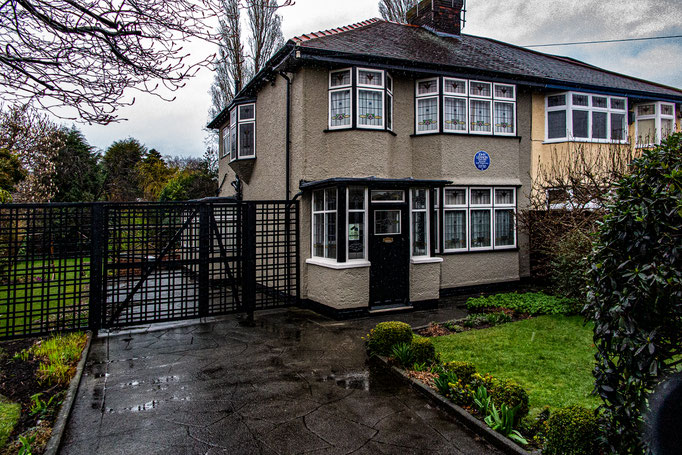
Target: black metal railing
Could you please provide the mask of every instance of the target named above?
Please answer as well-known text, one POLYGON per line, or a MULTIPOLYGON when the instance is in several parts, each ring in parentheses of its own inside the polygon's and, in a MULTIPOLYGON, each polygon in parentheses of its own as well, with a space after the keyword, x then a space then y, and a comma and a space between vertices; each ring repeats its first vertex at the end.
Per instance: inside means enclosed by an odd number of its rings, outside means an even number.
POLYGON ((44 334, 48 332, 107 328, 227 314, 240 311, 251 313, 255 310, 295 304, 299 297, 298 228, 298 201, 252 201, 214 200, 171 203, 124 203, 0 205, 0 339, 44 334))

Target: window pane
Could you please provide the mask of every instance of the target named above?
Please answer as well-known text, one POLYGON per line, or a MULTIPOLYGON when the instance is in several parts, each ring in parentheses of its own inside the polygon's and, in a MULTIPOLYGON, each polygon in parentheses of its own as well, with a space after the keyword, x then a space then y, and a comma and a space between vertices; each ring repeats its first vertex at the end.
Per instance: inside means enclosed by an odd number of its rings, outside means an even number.
POLYGON ((373 190, 371 193, 371 200, 374 202, 400 202, 404 201, 404 192, 400 190, 373 190))
POLYGON ((330 188, 325 190, 326 196, 326 210, 336 210, 337 206, 337 200, 336 202, 337 193, 335 188, 330 188))
POLYGON ((638 142, 642 144, 651 144, 655 143, 657 138, 655 124, 655 119, 651 119, 647 120, 637 120, 637 128, 638 142))
POLYGON ((509 85, 495 84, 495 97, 505 99, 514 99, 514 86, 509 85))
POLYGON ((466 211, 461 210, 459 211, 445 211, 444 216, 444 241, 446 250, 461 249, 466 248, 466 211))
POLYGON ((245 124, 239 124, 239 156, 242 157, 255 156, 255 123, 247 123, 245 124))
POLYGON ((223 142, 222 140, 222 144, 221 157, 223 157, 229 155, 230 151, 230 137, 229 128, 226 128, 221 131, 223 142))
POLYGON ((505 103, 495 102, 495 117, 494 124, 496 133, 513 133, 515 125, 514 112, 514 103, 505 103))
POLYGON ((588 127, 589 121, 589 113, 590 112, 586 111, 572 110, 573 122, 573 137, 578 138, 589 138, 589 131, 588 127))
POLYGON ((606 112, 592 112, 592 137, 595 139, 607 139, 607 117, 608 117, 606 112))
POLYGON ((424 95, 438 93, 438 83, 437 79, 429 79, 431 80, 419 81, 417 83, 417 95, 424 95))
POLYGON ((387 95, 386 116, 386 127, 390 130, 392 130, 393 124, 393 96, 389 94, 387 95))
POLYGON ((419 132, 434 131, 438 131, 438 98, 428 98, 424 99, 417 99, 417 114, 418 130, 419 132))
POLYGON ((244 105, 239 107, 239 119, 240 121, 249 120, 253 120, 255 117, 255 106, 252 104, 247 104, 249 105, 244 105))
POLYGON ((364 219, 365 215, 364 212, 352 212, 348 214, 348 259, 365 259, 364 250, 365 228, 364 219))
POLYGON ((349 210, 364 210, 365 206, 365 202, 364 200, 365 196, 365 192, 364 188, 349 188, 349 200, 348 202, 349 210))
POLYGON ((466 95, 466 81, 462 80, 453 79, 445 78, 444 81, 444 92, 451 94, 459 94, 466 95))
POLYGON ((324 214, 315 214, 314 217, 314 228, 313 251, 313 255, 316 257, 325 257, 324 238, 325 227, 324 224, 324 214))
POLYGON ((561 95, 548 96, 548 107, 566 106, 566 95, 563 94, 561 95))
POLYGON ((612 98, 611 101, 611 107, 612 109, 625 110, 626 106, 626 104, 625 106, 626 100, 624 99, 616 98, 612 98))
POLYGON ((400 210, 379 210, 375 212, 375 235, 387 235, 400 234, 401 230, 400 223, 400 210))
POLYGON ((649 104, 645 105, 641 105, 637 107, 637 115, 640 116, 651 115, 655 115, 656 113, 656 105, 654 104, 649 104))
POLYGON ((327 247, 326 256, 327 258, 336 259, 337 255, 336 240, 336 213, 328 213, 325 214, 327 234, 327 247))
POLYGON ((426 200, 427 190, 423 189, 413 189, 412 192, 412 206, 413 210, 422 210, 426 209, 426 200))
POLYGON ((313 211, 317 212, 325 210, 324 209, 324 191, 322 190, 318 190, 313 193, 313 197, 314 201, 313 211))
POLYGON ((514 246, 514 210, 495 210, 495 246, 514 246))
POLYGON ((575 106, 589 106, 589 97, 586 95, 573 94, 572 99, 572 104, 575 106))
POLYGON ((345 90, 343 91, 336 91, 331 93, 330 100, 330 126, 334 127, 345 126, 351 126, 351 90, 345 90))
POLYGON ((412 235, 413 239, 412 252, 412 256, 424 256, 428 255, 427 250, 426 216, 427 212, 412 212, 412 235))
POLYGON ((466 190, 462 189, 445 189, 445 206, 462 205, 466 205, 466 190))
POLYGON ((466 121, 467 113, 466 114, 467 104, 465 99, 445 97, 444 100, 444 129, 451 131, 466 131, 467 129, 466 121))
POLYGON ((237 129, 236 124, 230 128, 230 148, 231 160, 233 160, 237 159, 237 129))
POLYGON ((611 113, 611 140, 624 140, 626 137, 626 126, 625 121, 626 117, 625 114, 621 114, 611 113))
POLYGON ((482 82, 470 81, 469 85, 470 87, 470 95, 475 96, 481 96, 490 97, 491 93, 491 84, 482 82))
POLYGON ((230 111, 230 125, 236 125, 237 121, 237 109, 235 108, 230 111))
POLYGON ((661 122, 661 139, 665 139, 671 134, 674 132, 673 120, 671 119, 662 119, 661 122))
POLYGON ((383 126, 383 106, 382 101, 383 99, 382 92, 377 91, 359 90, 358 93, 358 103, 359 107, 358 112, 358 125, 375 126, 383 126))
POLYGON ((386 86, 387 90, 392 92, 393 90, 393 78, 387 75, 386 78, 386 86))
POLYGON ((471 202, 470 200, 471 205, 491 205, 491 194, 490 189, 472 189, 471 192, 471 202))
POLYGON ((491 246, 491 214, 489 210, 471 210, 471 248, 483 248, 491 246))
POLYGON ((351 75, 350 70, 345 70, 343 71, 335 72, 331 74, 330 82, 332 87, 346 86, 351 84, 351 75))
POLYGON ((514 200, 514 190, 510 189, 495 189, 495 204, 501 204, 499 205, 506 204, 513 205, 515 201, 514 200))
POLYGON ((674 114, 674 110, 673 105, 666 104, 662 104, 664 105, 661 105, 661 115, 667 115, 671 116, 674 114))
POLYGON ((378 71, 364 70, 358 70, 358 84, 363 85, 367 85, 374 86, 383 87, 382 72, 378 71))
POLYGON ((491 132, 491 101, 471 100, 471 110, 470 114, 471 122, 471 131, 476 132, 491 132))
POLYGON ((608 99, 605 97, 601 97, 593 96, 592 100, 593 102, 593 107, 598 108, 607 108, 608 106, 608 99))
POLYGON ((548 113, 548 139, 561 138, 565 138, 567 129, 566 124, 566 111, 553 111, 548 113))

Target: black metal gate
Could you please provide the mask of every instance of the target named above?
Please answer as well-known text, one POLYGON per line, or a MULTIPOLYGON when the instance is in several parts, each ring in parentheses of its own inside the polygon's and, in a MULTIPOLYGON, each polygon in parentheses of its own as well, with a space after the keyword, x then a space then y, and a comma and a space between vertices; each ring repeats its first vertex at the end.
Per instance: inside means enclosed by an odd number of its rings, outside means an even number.
POLYGON ((0 205, 0 339, 42 334, 57 330, 100 329, 228 314, 290 305, 299 301, 299 249, 298 202, 269 201, 245 202, 218 200, 171 203, 124 203, 13 205, 0 205))

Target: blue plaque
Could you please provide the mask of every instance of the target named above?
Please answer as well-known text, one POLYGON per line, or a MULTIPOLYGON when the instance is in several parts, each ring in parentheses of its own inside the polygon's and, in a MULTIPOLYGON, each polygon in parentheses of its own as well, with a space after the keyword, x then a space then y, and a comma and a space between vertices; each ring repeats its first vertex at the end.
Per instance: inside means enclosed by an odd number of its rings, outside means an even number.
POLYGON ((491 161, 491 157, 486 151, 480 151, 475 154, 474 159, 474 163, 477 169, 481 171, 485 171, 490 167, 491 161))

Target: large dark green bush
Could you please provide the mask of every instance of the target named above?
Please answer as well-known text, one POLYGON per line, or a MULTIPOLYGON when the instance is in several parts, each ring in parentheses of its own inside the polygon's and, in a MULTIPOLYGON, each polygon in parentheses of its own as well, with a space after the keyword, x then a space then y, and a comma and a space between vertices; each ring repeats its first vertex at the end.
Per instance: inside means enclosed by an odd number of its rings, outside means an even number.
POLYGON ((476 373, 476 368, 474 364, 468 362, 456 361, 452 361, 444 364, 443 367, 445 369, 456 374, 458 378, 462 380, 466 384, 471 383, 473 375, 476 373))
POLYGON ((591 259, 590 285, 585 313, 595 324, 596 365, 594 372, 597 392, 602 399, 610 451, 621 454, 640 454, 646 450, 642 437, 643 421, 647 398, 660 380, 675 370, 674 358, 682 353, 682 134, 678 133, 668 138, 660 147, 646 151, 632 163, 630 173, 616 185, 614 198, 600 227, 591 259))
POLYGON ((541 293, 507 293, 475 298, 470 298, 467 302, 467 309, 472 312, 494 309, 507 309, 512 310, 518 313, 524 313, 536 315, 572 314, 577 312, 576 303, 573 299, 561 298, 541 293))
POLYGON ((589 231, 576 229, 568 232, 556 241, 549 263, 550 276, 548 278, 552 285, 552 292, 558 295, 585 301, 587 289, 586 274, 589 269, 588 259, 592 246, 592 241, 589 231))
POLYGON ((412 351, 414 355, 414 362, 421 364, 426 364, 431 365, 436 359, 436 352, 434 344, 430 338, 420 337, 414 337, 412 341, 412 351))
POLYGON ((367 347, 370 354, 377 355, 388 356, 392 354, 393 346, 400 343, 411 344, 413 336, 412 328, 405 322, 391 321, 380 323, 373 329, 369 333, 367 339, 367 347))
POLYGON ((551 415, 547 423, 547 430, 545 436, 545 447, 542 455, 600 455, 602 451, 599 441, 600 432, 598 419, 593 411, 579 406, 574 406, 561 409, 551 415))

